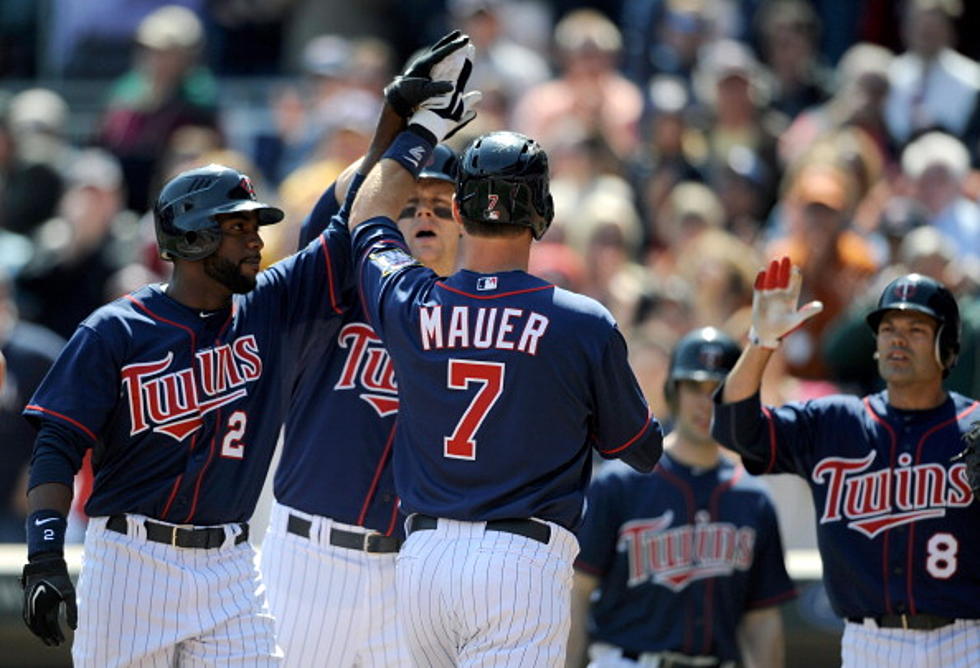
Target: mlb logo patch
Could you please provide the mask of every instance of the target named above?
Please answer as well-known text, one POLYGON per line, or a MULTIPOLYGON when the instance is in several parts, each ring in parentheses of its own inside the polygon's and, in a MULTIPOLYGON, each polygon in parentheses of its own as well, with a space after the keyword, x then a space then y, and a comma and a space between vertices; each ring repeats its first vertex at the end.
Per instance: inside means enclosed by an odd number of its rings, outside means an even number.
POLYGON ((390 248, 370 254, 368 259, 380 269, 384 277, 405 267, 421 264, 413 257, 400 248, 390 248))
POLYGON ((498 278, 495 276, 486 276, 478 278, 476 285, 476 289, 479 291, 488 291, 497 289, 498 283, 498 278))

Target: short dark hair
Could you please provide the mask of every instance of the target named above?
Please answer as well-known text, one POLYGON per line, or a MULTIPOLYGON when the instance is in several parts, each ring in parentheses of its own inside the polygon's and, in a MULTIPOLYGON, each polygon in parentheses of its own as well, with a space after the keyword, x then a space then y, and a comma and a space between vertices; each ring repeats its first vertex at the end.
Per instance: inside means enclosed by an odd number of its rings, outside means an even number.
POLYGON ((509 238, 516 238, 532 232, 530 227, 525 227, 517 225, 505 225, 468 220, 464 218, 462 221, 463 226, 469 236, 480 237, 509 238))

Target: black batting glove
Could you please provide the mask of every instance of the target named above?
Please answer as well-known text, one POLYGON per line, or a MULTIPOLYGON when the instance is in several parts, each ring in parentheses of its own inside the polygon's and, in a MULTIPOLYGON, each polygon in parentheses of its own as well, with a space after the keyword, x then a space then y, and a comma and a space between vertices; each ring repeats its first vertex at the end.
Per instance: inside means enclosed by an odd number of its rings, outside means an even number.
POLYGON ((73 630, 77 628, 77 608, 74 588, 68 573, 66 563, 62 555, 51 553, 36 556, 24 566, 21 582, 24 592, 22 615, 26 626, 48 646, 57 646, 63 643, 65 638, 58 620, 61 603, 65 605, 67 623, 73 630))
POLYGON ((976 498, 980 498, 980 419, 973 422, 969 430, 965 433, 963 438, 966 443, 966 447, 959 453, 950 460, 953 462, 964 462, 966 466, 966 473, 969 484, 976 498))
POLYGON ((433 67, 454 52, 468 44, 469 37, 456 30, 442 37, 439 41, 425 49, 409 63, 404 72, 395 78, 384 90, 385 99, 394 111, 403 118, 409 118, 423 101, 431 97, 444 94, 453 90, 453 84, 442 81, 433 81, 431 76, 433 67))

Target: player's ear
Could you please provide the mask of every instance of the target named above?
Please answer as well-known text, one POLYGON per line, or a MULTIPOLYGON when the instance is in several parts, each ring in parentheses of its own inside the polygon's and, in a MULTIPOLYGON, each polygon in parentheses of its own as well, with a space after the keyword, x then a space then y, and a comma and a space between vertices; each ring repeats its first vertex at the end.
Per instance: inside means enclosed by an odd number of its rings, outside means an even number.
POLYGON ((455 192, 454 192, 452 196, 452 210, 454 219, 458 224, 462 225, 462 220, 460 212, 459 205, 455 192))

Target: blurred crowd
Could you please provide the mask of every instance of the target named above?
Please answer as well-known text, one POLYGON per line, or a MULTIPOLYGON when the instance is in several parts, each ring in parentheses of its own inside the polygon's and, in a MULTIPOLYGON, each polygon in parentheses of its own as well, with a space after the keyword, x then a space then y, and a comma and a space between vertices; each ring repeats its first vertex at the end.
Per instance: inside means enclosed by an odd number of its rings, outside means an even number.
POLYGON ((766 259, 785 253, 804 269, 803 300, 823 300, 825 311, 786 341, 765 385, 770 404, 840 391, 862 393, 879 389, 871 335, 862 318, 885 283, 898 274, 916 271, 943 281, 958 296, 964 324, 962 354, 947 387, 980 397, 980 66, 959 42, 978 12, 959 0, 620 0, 616 2, 544 2, 508 0, 418 0, 383 2, 190 0, 171 5, 153 0, 7 1, 0 12, 0 76, 28 85, 0 88, 0 341, 8 366, 8 381, 0 394, 0 540, 23 540, 24 476, 34 435, 18 413, 77 324, 96 307, 149 281, 166 281, 169 267, 156 254, 150 205, 158 186, 181 170, 213 161, 250 173, 262 200, 279 202, 288 221, 265 232, 267 264, 294 250, 300 224, 324 188, 365 150, 381 105, 381 90, 414 50, 453 26, 468 32, 478 50, 471 84, 485 93, 478 119, 453 141, 458 150, 474 135, 504 127, 535 137, 550 154, 556 222, 533 250, 531 272, 596 298, 610 308, 629 340, 632 362, 656 414, 669 415, 662 391, 670 349, 693 327, 714 325, 743 341, 748 329, 754 277, 766 259), (98 95, 94 121, 85 127, 72 105, 98 95))

